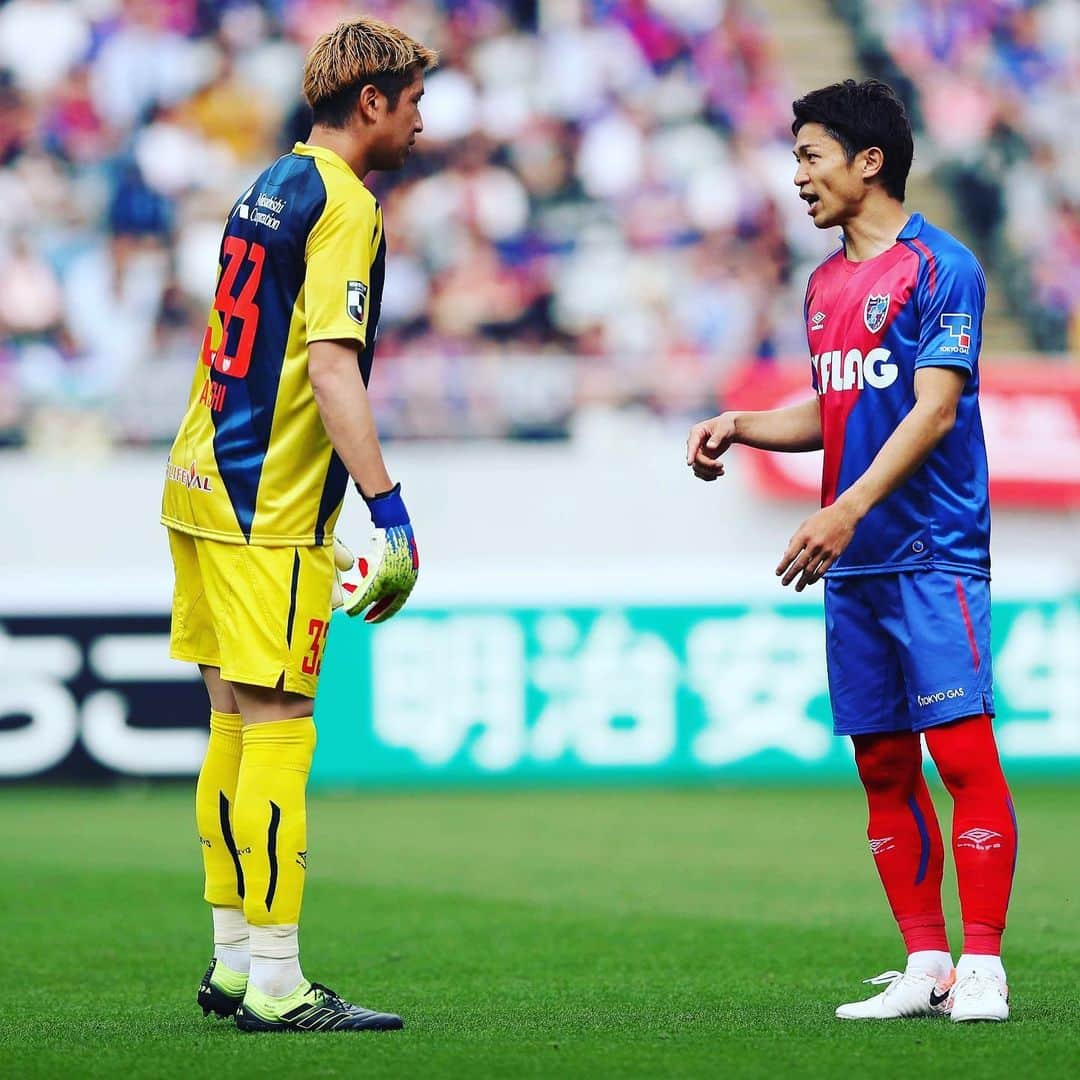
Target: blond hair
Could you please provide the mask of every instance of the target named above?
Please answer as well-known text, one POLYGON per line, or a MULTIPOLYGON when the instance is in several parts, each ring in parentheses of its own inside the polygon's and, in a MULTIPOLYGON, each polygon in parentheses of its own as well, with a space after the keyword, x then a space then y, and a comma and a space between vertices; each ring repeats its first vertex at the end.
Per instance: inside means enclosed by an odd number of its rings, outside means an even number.
POLYGON ((355 94, 366 84, 372 84, 385 94, 394 108, 401 90, 412 81, 417 69, 426 72, 438 64, 438 53, 420 44, 397 28, 373 17, 361 16, 340 23, 332 30, 317 38, 306 59, 303 78, 303 94, 315 113, 316 122, 342 127, 355 104, 355 94))

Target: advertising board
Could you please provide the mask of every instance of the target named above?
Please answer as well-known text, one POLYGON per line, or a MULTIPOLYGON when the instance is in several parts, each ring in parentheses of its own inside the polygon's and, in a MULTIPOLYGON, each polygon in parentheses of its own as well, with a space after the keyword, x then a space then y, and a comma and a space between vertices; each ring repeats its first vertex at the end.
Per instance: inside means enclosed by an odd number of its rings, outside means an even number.
MULTIPOLYGON (((410 608, 377 630, 338 615, 332 623, 316 708, 319 737, 312 780, 329 785, 412 785, 501 781, 589 783, 613 778, 652 781, 825 779, 851 768, 847 741, 832 738, 826 689, 822 616, 818 605, 756 600, 712 605, 456 606, 410 608)), ((0 779, 195 776, 206 740, 207 703, 196 667, 168 660, 168 616, 108 614, 10 616, 0 617, 0 779)), ((1080 602, 1073 596, 1063 601, 1002 599, 994 607, 995 684, 1002 755, 1012 767, 1050 773, 1080 771, 1080 602)))

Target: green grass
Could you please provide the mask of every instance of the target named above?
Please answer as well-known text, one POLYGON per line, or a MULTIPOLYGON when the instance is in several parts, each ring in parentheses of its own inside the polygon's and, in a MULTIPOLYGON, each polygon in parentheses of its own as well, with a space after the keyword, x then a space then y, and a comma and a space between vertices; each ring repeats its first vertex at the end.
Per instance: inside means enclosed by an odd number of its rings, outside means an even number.
MULTIPOLYGON (((391 1034, 247 1036, 198 1012, 193 995, 209 954, 208 916, 202 904, 200 857, 186 788, 140 788, 88 793, 65 790, 0 790, 8 854, 0 881, 5 991, 0 1008, 0 1075, 15 1077, 524 1077, 797 1076, 961 1074, 971 1078, 1061 1074, 1080 1058, 1076 979, 1080 955, 1075 838, 1080 830, 1080 802, 1072 789, 1029 786, 1016 790, 1022 846, 1007 948, 1015 1015, 1008 1025, 955 1025, 939 1020, 846 1025, 831 1017, 836 1003, 870 992, 858 981, 902 962, 902 950, 866 850, 861 793, 847 790, 515 792, 317 796, 311 800, 310 867, 302 936, 305 972, 368 1005, 402 1012, 407 1030, 391 1034)), ((953 886, 946 881, 951 926, 957 925, 953 886)))

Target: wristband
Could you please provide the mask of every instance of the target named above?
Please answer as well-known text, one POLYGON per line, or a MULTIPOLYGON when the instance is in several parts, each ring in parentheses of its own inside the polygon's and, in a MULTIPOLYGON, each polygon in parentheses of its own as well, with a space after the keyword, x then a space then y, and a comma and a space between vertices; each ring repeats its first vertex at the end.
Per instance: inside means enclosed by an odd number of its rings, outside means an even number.
POLYGON ((372 521, 376 528, 385 529, 397 526, 405 526, 410 524, 410 519, 401 495, 401 486, 399 482, 388 491, 369 498, 361 493, 370 512, 372 521))

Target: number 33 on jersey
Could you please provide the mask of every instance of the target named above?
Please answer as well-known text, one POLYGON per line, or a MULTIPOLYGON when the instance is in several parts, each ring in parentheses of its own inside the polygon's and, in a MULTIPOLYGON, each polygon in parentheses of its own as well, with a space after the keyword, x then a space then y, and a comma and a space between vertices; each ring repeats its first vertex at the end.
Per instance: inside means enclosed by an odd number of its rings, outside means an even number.
POLYGON ((370 377, 384 278, 385 246, 381 211, 375 199, 343 160, 331 151, 299 143, 257 179, 231 210, 221 245, 219 275, 186 412, 167 464, 162 523, 183 532, 220 541, 267 546, 302 546, 330 544, 348 478, 323 428, 308 376, 308 344, 320 340, 355 340, 364 383, 370 377))

